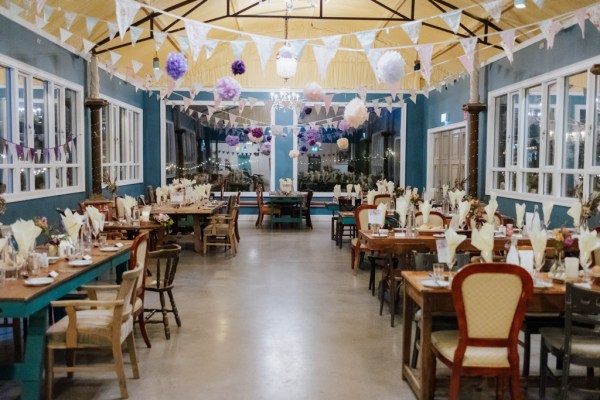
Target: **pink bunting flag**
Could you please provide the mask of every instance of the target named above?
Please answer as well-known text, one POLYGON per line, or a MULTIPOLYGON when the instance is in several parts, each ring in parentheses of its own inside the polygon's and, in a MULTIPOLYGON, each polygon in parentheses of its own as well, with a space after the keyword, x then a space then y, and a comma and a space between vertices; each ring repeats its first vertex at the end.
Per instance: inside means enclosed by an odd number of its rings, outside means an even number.
POLYGON ((132 23, 134 18, 141 6, 142 5, 135 1, 127 0, 116 0, 116 10, 117 22, 119 29, 119 33, 122 41, 123 40, 125 33, 132 23))
POLYGON ((207 106, 207 117, 209 121, 216 110, 216 108, 211 106, 207 106))
POLYGON ((184 96, 183 99, 184 106, 184 110, 187 110, 191 104, 192 100, 193 99, 184 96))
POLYGON ((459 60, 462 64, 466 71, 470 74, 473 72, 473 59, 468 57, 466 56, 468 55, 462 55, 458 57, 459 60))
POLYGON ((214 106, 215 108, 219 107, 222 101, 222 99, 218 94, 216 95, 215 96, 214 102, 214 106))
POLYGON ((169 79, 167 85, 167 97, 169 97, 173 91, 175 87, 175 81, 171 79, 169 79))
POLYGON ((323 106, 319 103, 315 103, 314 106, 316 115, 319 115, 322 107, 323 106))
POLYGON ((208 33, 212 27, 207 24, 187 19, 184 19, 184 23, 187 37, 189 45, 191 49, 192 55, 193 60, 196 61, 202 49, 206 42, 208 33))
POLYGON ((552 48, 554 44, 554 39, 556 34, 562 27, 558 21, 547 20, 540 23, 540 29, 547 40, 548 45, 548 49, 552 48))
POLYGON ((390 84, 387 85, 388 91, 389 89, 391 96, 392 94, 392 100, 394 100, 396 98, 398 89, 399 87, 399 81, 398 83, 390 84))
POLYGON ((328 115, 334 95, 335 94, 326 94, 324 97, 325 108, 326 110, 326 115, 327 113, 328 115))
POLYGON ((582 38, 585 38, 585 29, 586 13, 586 9, 582 8, 583 9, 576 10, 574 14, 580 28, 582 34, 582 38))
POLYGON ((588 18, 594 25, 599 31, 600 29, 600 4, 598 5, 592 6, 588 8, 586 14, 588 18))
POLYGON ((502 43, 501 44, 505 52, 508 59, 512 64, 513 60, 513 54, 515 38, 515 29, 499 32, 502 39, 502 43))
POLYGON ((243 98, 240 98, 238 101, 238 108, 240 113, 243 113, 247 100, 243 98))
POLYGON ((433 44, 427 44, 425 45, 421 45, 417 47, 417 51, 421 62, 421 73, 423 77, 429 86, 432 71, 431 64, 432 55, 433 51, 433 44))

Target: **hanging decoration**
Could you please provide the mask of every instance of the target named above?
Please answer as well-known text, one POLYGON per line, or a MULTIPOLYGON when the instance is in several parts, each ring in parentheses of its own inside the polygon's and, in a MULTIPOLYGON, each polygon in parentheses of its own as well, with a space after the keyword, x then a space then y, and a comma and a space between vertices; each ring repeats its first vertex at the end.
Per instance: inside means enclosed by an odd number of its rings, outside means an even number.
POLYGON ((290 150, 289 155, 289 157, 293 159, 298 157, 299 155, 299 151, 297 150, 290 150))
POLYGON ((342 131, 348 131, 346 130, 350 129, 350 124, 344 119, 340 121, 338 125, 338 129, 342 131))
POLYGON ((239 96, 241 90, 241 86, 238 81, 231 77, 225 76, 218 80, 215 86, 215 93, 223 100, 229 101, 234 99, 239 96))
POLYGON ((366 121, 368 117, 368 112, 366 107, 363 101, 358 98, 355 98, 346 105, 344 113, 344 120, 346 120, 351 127, 356 128, 366 121))
POLYGON ((286 44, 279 49, 276 62, 276 71, 278 76, 284 79, 288 79, 294 77, 296 73, 297 67, 297 60, 294 55, 294 51, 292 47, 286 44))
POLYGON ((238 59, 233 62, 231 66, 232 72, 235 75, 241 75, 245 73, 246 69, 246 67, 244 61, 238 59))
POLYGON ((320 101, 322 100, 324 96, 324 92, 320 85, 318 83, 314 82, 310 82, 305 85, 304 90, 304 97, 309 101, 320 101))
POLYGON ((341 138, 336 141, 337 145, 340 150, 347 150, 349 146, 349 140, 346 138, 341 138))
POLYGON ((240 140, 238 136, 234 135, 227 135, 225 139, 225 141, 229 146, 233 147, 239 144, 240 140))
POLYGON ((251 129, 248 135, 248 139, 253 142, 256 143, 261 143, 263 139, 264 133, 263 129, 259 127, 254 127, 256 128, 251 129))
POLYGON ((379 59, 377 63, 377 76, 379 80, 389 85, 398 83, 402 78, 404 74, 405 63, 401 55, 395 51, 386 51, 379 59))
POLYGON ((515 38, 515 30, 514 29, 510 30, 507 30, 500 33, 502 40, 501 44, 504 50, 508 60, 512 63, 513 61, 513 54, 515 38))
POLYGON ((304 137, 306 141, 310 146, 314 146, 319 142, 321 141, 321 135, 320 131, 314 128, 311 128, 305 132, 304 137))
POLYGON ((184 55, 180 53, 176 52, 169 53, 166 61, 165 68, 167 73, 173 80, 177 80, 183 76, 187 72, 188 66, 187 61, 184 55))

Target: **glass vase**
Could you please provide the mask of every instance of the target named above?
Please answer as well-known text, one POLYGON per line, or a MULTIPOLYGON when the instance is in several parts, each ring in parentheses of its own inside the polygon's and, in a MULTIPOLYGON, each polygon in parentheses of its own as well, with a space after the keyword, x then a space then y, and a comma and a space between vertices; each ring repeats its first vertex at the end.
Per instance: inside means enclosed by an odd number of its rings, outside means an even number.
POLYGON ((549 277, 562 279, 566 276, 566 272, 564 262, 564 250, 558 250, 556 254, 555 261, 550 270, 548 274, 549 277))
POLYGON ((583 231, 588 229, 588 219, 590 218, 584 217, 582 216, 580 220, 580 228, 579 226, 580 231, 583 231))

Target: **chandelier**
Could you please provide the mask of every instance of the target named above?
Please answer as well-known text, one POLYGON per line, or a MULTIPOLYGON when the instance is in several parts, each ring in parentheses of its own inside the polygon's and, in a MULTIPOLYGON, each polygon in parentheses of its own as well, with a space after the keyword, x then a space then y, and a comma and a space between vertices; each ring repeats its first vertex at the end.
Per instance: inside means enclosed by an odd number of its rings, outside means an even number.
POLYGON ((300 97, 298 93, 290 91, 287 87, 283 87, 278 93, 270 92, 270 97, 274 107, 278 110, 293 109, 295 105, 299 100, 300 97))

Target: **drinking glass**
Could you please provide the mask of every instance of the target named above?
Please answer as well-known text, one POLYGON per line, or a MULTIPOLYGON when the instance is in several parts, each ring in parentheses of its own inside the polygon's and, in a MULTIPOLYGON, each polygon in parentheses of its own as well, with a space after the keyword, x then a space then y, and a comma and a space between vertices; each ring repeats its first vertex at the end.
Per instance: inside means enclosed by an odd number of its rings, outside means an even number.
POLYGON ((591 260, 590 253, 588 252, 584 252, 582 251, 580 255, 580 265, 582 266, 583 272, 583 281, 587 283, 591 282, 591 277, 590 273, 589 268, 590 267, 592 262, 591 260))
POLYGON ((450 260, 448 264, 449 275, 449 281, 450 285, 452 283, 453 275, 453 269, 457 262, 456 259, 456 254, 455 252, 451 252, 449 256, 450 256, 450 260))
POLYGON ((436 285, 438 285, 438 281, 443 281, 444 269, 445 265, 442 263, 434 263, 433 266, 433 278, 435 282, 436 285))
POLYGON ((533 277, 534 285, 538 280, 538 276, 544 264, 545 260, 545 251, 534 251, 533 257, 534 259, 534 266, 533 277))

